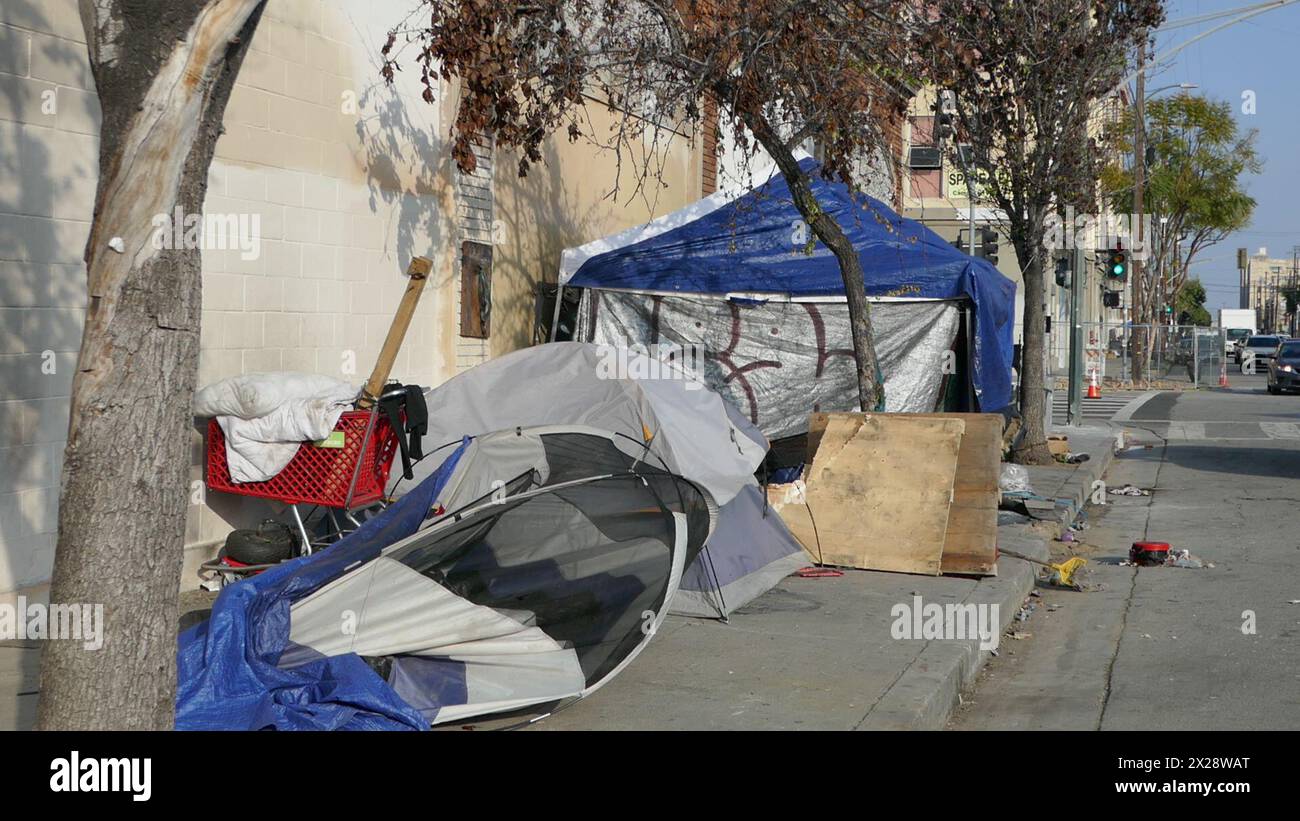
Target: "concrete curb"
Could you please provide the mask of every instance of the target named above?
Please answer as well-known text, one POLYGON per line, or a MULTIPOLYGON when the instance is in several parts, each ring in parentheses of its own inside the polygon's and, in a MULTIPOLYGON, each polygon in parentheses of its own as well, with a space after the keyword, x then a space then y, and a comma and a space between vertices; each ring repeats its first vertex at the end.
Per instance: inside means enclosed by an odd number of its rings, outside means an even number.
MULTIPOLYGON (((978 638, 958 641, 931 641, 869 712, 857 729, 862 730, 894 730, 943 729, 957 703, 960 691, 972 683, 992 652, 980 648, 978 638)), ((999 561, 999 576, 982 579, 962 603, 967 604, 998 604, 999 635, 1009 627, 1022 602, 1032 589, 1037 578, 1036 565, 1004 555, 999 561)), ((999 541, 1018 552, 1046 560, 1048 553, 1045 542, 1025 525, 999 527, 999 541)))
MULTIPOLYGON (((944 728, 958 703, 961 692, 973 684, 979 671, 992 655, 991 650, 981 649, 978 639, 957 641, 931 641, 871 709, 857 728, 861 730, 936 730, 944 728)), ((999 605, 999 630, 1004 633, 1011 624, 1022 603, 1032 590, 1038 577, 1038 566, 1003 555, 998 562, 999 576, 982 579, 963 603, 999 605)), ((1072 521, 1087 504, 1093 482, 1103 476, 1114 458, 1113 448, 1105 447, 1087 462, 1081 464, 1067 481, 1059 498, 1072 499, 1067 521, 1072 521)), ((1047 560, 1050 554, 1045 540, 1027 525, 999 526, 998 534, 999 544, 1029 556, 1047 560)))
POLYGON ((1113 415, 1111 421, 1118 422, 1129 421, 1137 410, 1160 393, 1163 392, 1158 390, 1150 390, 1132 400, 1113 415))

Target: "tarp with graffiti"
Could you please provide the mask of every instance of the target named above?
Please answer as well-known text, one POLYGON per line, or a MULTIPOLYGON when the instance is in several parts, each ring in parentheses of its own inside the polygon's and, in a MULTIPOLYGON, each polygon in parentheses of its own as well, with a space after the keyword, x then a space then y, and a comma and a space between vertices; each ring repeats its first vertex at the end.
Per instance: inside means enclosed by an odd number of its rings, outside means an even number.
MULTIPOLYGON (((781 396, 800 397, 803 414, 820 401, 824 410, 853 407, 851 384, 837 376, 851 374, 851 365, 835 352, 850 348, 842 275, 837 260, 824 245, 812 241, 781 176, 775 176, 746 192, 714 195, 637 228, 566 250, 561 259, 560 284, 587 289, 576 338, 598 342, 681 342, 702 344, 718 375, 709 381, 722 392, 738 391, 768 436, 781 436, 789 408, 768 408, 781 396)), ((961 371, 969 377, 979 410, 993 413, 1010 405, 1015 285, 984 260, 966 256, 919 222, 902 217, 879 201, 822 177, 816 162, 808 158, 800 164, 810 176, 819 207, 837 220, 859 254, 867 296, 885 300, 872 307, 878 345, 891 349, 880 364, 886 377, 899 383, 885 392, 890 410, 931 410, 916 405, 938 387, 943 374, 935 365, 952 340, 957 313, 924 301, 969 308, 972 328, 961 371)))
MULTIPOLYGON (((579 317, 578 338, 605 345, 624 346, 654 345, 649 354, 680 359, 773 439, 804 432, 809 412, 858 410, 858 390, 846 304, 811 302, 745 302, 703 297, 671 297, 616 291, 587 290, 579 317)), ((888 302, 872 305, 874 336, 886 387, 887 412, 925 412, 935 410, 945 375, 955 375, 954 340, 959 324, 959 305, 950 301, 888 302)))

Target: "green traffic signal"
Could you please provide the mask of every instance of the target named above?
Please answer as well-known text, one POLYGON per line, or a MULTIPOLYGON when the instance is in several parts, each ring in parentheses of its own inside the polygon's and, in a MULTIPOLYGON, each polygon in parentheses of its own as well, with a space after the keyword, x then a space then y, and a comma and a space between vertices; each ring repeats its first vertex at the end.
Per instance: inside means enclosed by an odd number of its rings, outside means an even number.
POLYGON ((1108 253, 1109 276, 1116 279, 1125 279, 1127 275, 1127 255, 1122 249, 1112 249, 1108 253))

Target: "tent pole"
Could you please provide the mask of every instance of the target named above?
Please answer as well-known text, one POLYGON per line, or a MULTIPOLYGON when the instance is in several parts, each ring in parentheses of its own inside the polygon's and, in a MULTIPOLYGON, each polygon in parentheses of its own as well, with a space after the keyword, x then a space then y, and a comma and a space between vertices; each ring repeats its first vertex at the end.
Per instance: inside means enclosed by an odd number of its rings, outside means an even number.
POLYGON ((702 547, 701 553, 706 557, 711 577, 712 576, 719 605, 719 613, 722 623, 729 624, 729 618, 726 610, 725 599, 722 592, 722 588, 707 544, 702 547))
POLYGON ((557 334, 563 296, 563 283, 557 275, 557 287, 555 297, 555 303, 549 337, 549 342, 555 342, 557 334))
POLYGON ((974 336, 972 305, 967 300, 963 310, 965 314, 965 326, 967 361, 967 389, 969 408, 969 412, 976 412, 980 410, 974 384, 975 341, 974 336))

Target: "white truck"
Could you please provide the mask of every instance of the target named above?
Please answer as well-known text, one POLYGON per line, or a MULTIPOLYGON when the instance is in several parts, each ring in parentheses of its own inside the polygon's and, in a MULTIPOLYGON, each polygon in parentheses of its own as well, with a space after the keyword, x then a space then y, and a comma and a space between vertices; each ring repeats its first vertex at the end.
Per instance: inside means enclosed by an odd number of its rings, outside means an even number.
POLYGON ((1237 347, 1251 336, 1256 334, 1258 329, 1255 309, 1223 309, 1219 310, 1219 328, 1225 332, 1226 338, 1226 354, 1233 355, 1237 347))

